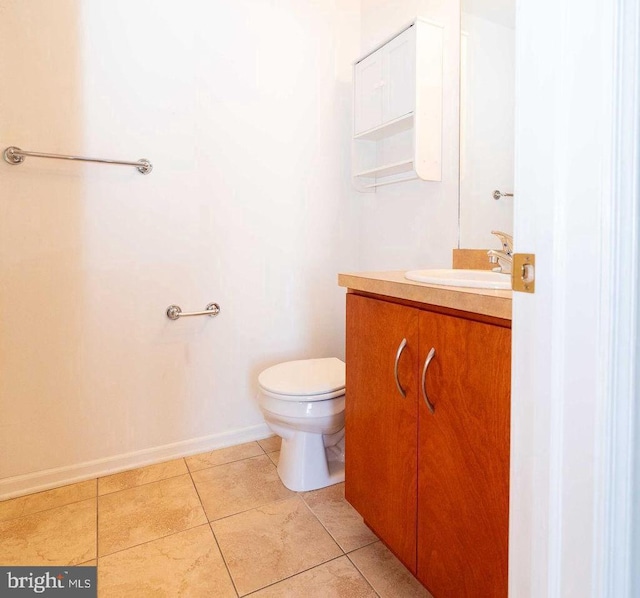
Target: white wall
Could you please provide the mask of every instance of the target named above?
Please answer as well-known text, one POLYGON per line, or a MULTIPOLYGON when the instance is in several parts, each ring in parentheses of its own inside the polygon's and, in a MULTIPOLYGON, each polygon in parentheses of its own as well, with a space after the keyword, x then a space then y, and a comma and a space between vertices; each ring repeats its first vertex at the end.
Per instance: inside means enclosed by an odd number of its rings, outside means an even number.
POLYGON ((360 268, 364 270, 405 269, 432 267, 451 267, 452 249, 458 246, 459 100, 460 8, 458 0, 362 0, 361 56, 418 16, 437 22, 444 27, 444 77, 442 182, 414 181, 378 188, 375 194, 358 194, 356 200, 359 210, 360 237, 360 268))
POLYGON ((343 353, 344 291, 336 286, 336 272, 357 269, 356 237, 349 224, 356 221, 349 177, 351 78, 350 63, 359 51, 359 2, 355 0, 288 0, 276 3, 251 0, 176 3, 169 0, 90 2, 67 0, 0 0, 0 38, 11 50, 0 57, 0 144, 35 150, 128 159, 149 158, 155 169, 146 177, 131 168, 28 159, 21 167, 0 163, 0 455, 0 496, 158 458, 211 447, 266 433, 254 397, 259 369, 283 359, 338 355, 343 353), (168 321, 164 309, 175 302, 185 310, 199 310, 212 300, 222 305, 220 317, 168 321))
MULTIPOLYGON (((513 26, 497 23, 483 17, 465 12, 466 0, 462 12, 463 50, 461 79, 460 246, 467 248, 501 247, 499 241, 491 234, 491 230, 513 233, 513 198, 492 199, 494 189, 507 193, 514 193, 514 121, 515 31, 513 26)), ((510 13, 507 6, 500 15, 490 15, 508 22, 504 15, 510 13)))

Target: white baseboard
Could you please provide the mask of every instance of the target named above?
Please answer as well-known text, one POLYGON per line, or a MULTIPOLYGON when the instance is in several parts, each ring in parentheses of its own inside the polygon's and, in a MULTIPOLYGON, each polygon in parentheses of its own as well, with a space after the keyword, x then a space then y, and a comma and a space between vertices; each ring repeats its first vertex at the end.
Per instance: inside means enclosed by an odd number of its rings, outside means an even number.
POLYGON ((273 434, 265 423, 257 425, 156 447, 86 462, 7 478, 0 480, 0 501, 28 494, 83 481, 143 466, 235 445, 265 438, 273 434))

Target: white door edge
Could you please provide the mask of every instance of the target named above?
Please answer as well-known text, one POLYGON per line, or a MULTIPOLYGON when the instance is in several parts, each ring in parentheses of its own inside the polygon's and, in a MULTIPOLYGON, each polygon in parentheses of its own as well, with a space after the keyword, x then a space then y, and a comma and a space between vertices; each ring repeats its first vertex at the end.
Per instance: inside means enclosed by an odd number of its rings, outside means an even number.
POLYGON ((639 0, 517 0, 515 251, 536 253, 537 275, 535 296, 514 293, 513 322, 512 439, 509 596, 517 598, 627 597, 640 590, 635 563, 640 562, 640 532, 631 526, 633 512, 638 510, 638 479, 633 486, 634 466, 640 478, 640 459, 634 455, 634 414, 638 418, 638 283, 638 229, 639 65, 640 13, 639 0))
POLYGON ((594 570, 594 585, 595 595, 613 598, 638 595, 640 588, 638 527, 640 511, 638 488, 634 488, 634 474, 640 467, 637 414, 640 407, 638 378, 640 305, 638 297, 640 279, 639 260, 640 194, 639 183, 640 141, 640 3, 636 0, 617 0, 615 68, 612 79, 613 119, 611 158, 611 199, 603 205, 603 224, 608 229, 609 237, 603 245, 602 321, 601 328, 603 383, 600 393, 603 400, 600 416, 602 420, 600 446, 602 453, 601 468, 596 477, 604 490, 596 517, 597 533, 594 560, 603 564, 594 570), (634 546, 634 527, 637 538, 634 546))

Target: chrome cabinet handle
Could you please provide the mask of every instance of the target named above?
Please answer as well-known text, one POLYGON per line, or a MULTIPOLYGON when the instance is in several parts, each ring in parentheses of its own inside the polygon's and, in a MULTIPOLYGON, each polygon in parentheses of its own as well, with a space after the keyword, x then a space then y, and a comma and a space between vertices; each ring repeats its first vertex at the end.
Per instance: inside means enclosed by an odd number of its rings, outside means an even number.
POLYGON ((435 355, 435 348, 432 348, 428 354, 427 358, 426 358, 422 373, 422 378, 421 385, 423 397, 426 404, 430 412, 433 414, 435 413, 435 407, 430 401, 427 394, 425 384, 426 380, 426 376, 428 368, 432 360, 435 355))
POLYGON ((398 348, 395 359, 394 368, 394 372, 395 382, 398 390, 402 397, 406 399, 406 392, 402 387, 399 380, 398 373, 399 360, 403 351, 406 348, 407 342, 406 338, 403 338, 398 348))

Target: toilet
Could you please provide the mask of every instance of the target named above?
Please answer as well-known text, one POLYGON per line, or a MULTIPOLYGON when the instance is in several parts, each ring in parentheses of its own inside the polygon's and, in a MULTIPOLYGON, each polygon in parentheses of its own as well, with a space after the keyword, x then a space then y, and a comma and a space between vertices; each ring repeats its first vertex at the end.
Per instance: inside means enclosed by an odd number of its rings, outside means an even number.
POLYGON ((284 362, 266 369, 258 377, 259 388, 258 401, 266 422, 273 432, 283 439, 277 471, 284 485, 293 491, 306 491, 321 488, 344 481, 344 421, 345 399, 345 363, 336 358, 321 358, 284 362))

